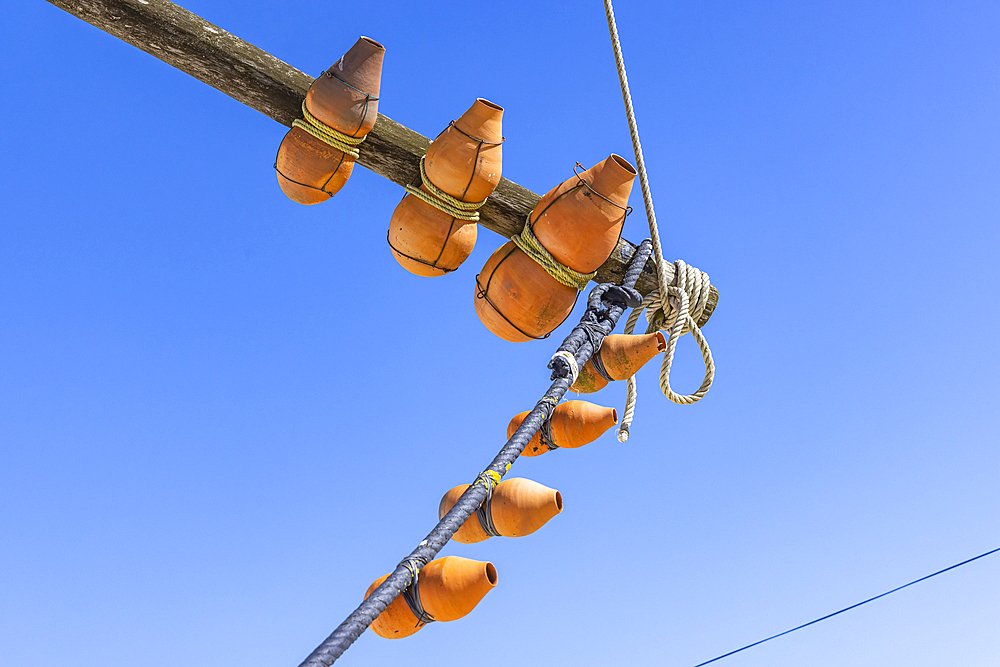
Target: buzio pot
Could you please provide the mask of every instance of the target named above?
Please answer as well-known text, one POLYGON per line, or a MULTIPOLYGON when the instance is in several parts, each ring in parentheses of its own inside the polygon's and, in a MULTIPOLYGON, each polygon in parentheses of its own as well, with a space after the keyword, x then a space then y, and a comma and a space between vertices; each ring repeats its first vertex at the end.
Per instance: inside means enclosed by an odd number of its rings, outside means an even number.
MULTIPOLYGON (((486 100, 479 99, 456 121, 448 126, 430 145, 424 159, 425 172, 429 180, 439 189, 463 202, 482 202, 491 194, 500 180, 502 169, 502 107, 486 100)), ((422 276, 439 276, 454 270, 472 253, 477 237, 476 222, 457 219, 409 193, 395 209, 389 227, 388 241, 394 257, 407 271, 422 276)), ((429 193, 428 188, 422 184, 419 189, 429 193)))
MULTIPOLYGON (((580 400, 571 400, 556 406, 550 419, 550 428, 554 444, 559 447, 572 448, 580 447, 594 441, 618 422, 616 410, 580 400)), ((537 456, 549 451, 548 446, 542 442, 540 433, 536 433, 522 452, 523 456, 537 456)), ((530 412, 525 411, 512 418, 507 430, 508 440, 514 433, 530 412)))
POLYGON ((476 279, 475 310, 481 321, 496 335, 511 342, 521 342, 545 337, 565 320, 573 309, 578 291, 560 283, 553 278, 539 265, 517 248, 512 242, 507 242, 491 256, 476 279))
MULTIPOLYGON (((361 37, 340 60, 314 81, 305 98, 306 107, 312 115, 324 124, 352 137, 363 137, 371 130, 378 115, 378 100, 384 47, 370 38, 361 37)), ((353 170, 354 158, 314 137, 301 128, 293 127, 285 136, 279 148, 276 163, 278 183, 287 196, 298 203, 315 204, 327 200, 345 184, 353 170)))
MULTIPOLYGON (((632 335, 611 334, 605 337, 600 350, 600 355, 608 375, 614 380, 625 380, 635 374, 638 370, 666 347, 665 338, 661 330, 650 334, 632 335)), ((599 374, 595 368, 591 359, 585 364, 570 390, 582 393, 590 393, 598 391, 608 384, 608 380, 599 374)))
MULTIPOLYGON (((452 621, 467 615, 497 583, 497 573, 493 564, 454 556, 448 556, 430 562, 420 570, 417 589, 423 609, 437 621, 452 621)), ((401 594, 376 618, 371 627, 377 635, 387 638, 402 638, 413 634, 423 627, 401 594)), ((373 590, 391 575, 387 574, 374 582, 365 594, 366 599, 373 590)))
POLYGON ((626 215, 627 203, 636 173, 634 167, 622 157, 613 154, 600 163, 565 181, 542 197, 529 216, 535 236, 559 263, 582 273, 589 273, 600 267, 608 258, 619 240, 626 215))
MULTIPOLYGON (((494 488, 490 504, 491 517, 495 528, 502 536, 517 537, 535 532, 563 509, 562 496, 558 491, 528 479, 512 478, 501 482, 494 488)), ((482 541, 490 537, 483 528, 477 516, 473 514, 452 537, 458 542, 473 543, 482 541)), ((444 495, 439 506, 439 520, 451 509, 470 485, 461 485, 453 488, 444 495)))

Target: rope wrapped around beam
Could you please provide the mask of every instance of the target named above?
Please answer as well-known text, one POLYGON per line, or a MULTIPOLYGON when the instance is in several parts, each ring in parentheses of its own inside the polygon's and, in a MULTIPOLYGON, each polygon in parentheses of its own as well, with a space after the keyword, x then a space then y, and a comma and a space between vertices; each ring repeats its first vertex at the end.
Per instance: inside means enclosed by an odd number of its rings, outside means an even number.
POLYGON ((621 286, 606 283, 595 286, 588 298, 588 307, 580 324, 576 326, 563 343, 548 366, 553 369, 552 384, 491 463, 421 543, 397 565, 392 574, 379 586, 334 630, 332 634, 301 663, 299 667, 329 667, 412 582, 421 567, 434 558, 463 524, 476 512, 493 486, 502 478, 569 389, 573 379, 565 354, 572 355, 579 367, 583 366, 606 335, 613 330, 629 302, 638 297, 634 287, 652 251, 651 241, 645 240, 631 257, 621 286), (599 330, 598 341, 584 331, 587 327, 599 330))

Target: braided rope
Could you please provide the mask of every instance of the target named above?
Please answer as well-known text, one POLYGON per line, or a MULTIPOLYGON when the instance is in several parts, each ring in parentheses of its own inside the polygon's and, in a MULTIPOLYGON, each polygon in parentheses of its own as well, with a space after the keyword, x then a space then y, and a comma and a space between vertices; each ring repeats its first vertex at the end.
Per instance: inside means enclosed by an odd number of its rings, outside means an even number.
POLYGON ((324 124, 309 112, 304 99, 302 105, 303 119, 296 119, 293 123, 293 127, 298 127, 317 139, 346 154, 356 159, 360 156, 357 148, 365 139, 365 137, 353 137, 324 124))
MULTIPOLYGON (((661 391, 673 402, 687 404, 697 402, 707 393, 714 379, 715 369, 709 346, 688 309, 693 295, 698 317, 704 311, 708 290, 708 275, 677 260, 674 285, 668 278, 666 264, 664 260, 629 87, 611 0, 604 0, 605 9, 631 137, 634 149, 641 189, 648 220, 659 289, 649 295, 640 308, 634 310, 627 323, 626 332, 631 333, 641 308, 655 305, 650 318, 650 331, 669 328, 669 337, 661 368, 660 379, 661 391), (678 338, 689 330, 701 349, 706 368, 705 380, 697 391, 687 396, 677 395, 669 386, 669 372, 678 338), (665 325, 656 326, 658 311, 665 325)), ((628 440, 628 427, 634 414, 636 394, 634 377, 628 380, 627 402, 618 436, 621 442, 628 440)))
POLYGON ((432 183, 427 176, 425 169, 425 156, 420 159, 419 165, 422 184, 431 192, 426 192, 417 187, 411 185, 405 187, 406 192, 413 195, 432 206, 454 218, 461 220, 478 222, 480 218, 478 210, 485 202, 465 202, 445 192, 432 183))
POLYGON ((529 218, 520 234, 510 238, 513 243, 534 261, 540 265, 549 275, 562 284, 580 291, 593 279, 597 272, 583 273, 574 270, 559 263, 534 235, 529 214, 529 218))

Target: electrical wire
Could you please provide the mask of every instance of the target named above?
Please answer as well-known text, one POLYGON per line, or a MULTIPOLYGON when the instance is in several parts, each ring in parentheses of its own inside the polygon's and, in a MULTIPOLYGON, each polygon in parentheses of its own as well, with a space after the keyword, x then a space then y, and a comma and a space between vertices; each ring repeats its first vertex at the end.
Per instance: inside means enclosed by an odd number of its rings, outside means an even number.
POLYGON ((780 633, 747 645, 694 666, 701 667, 743 651, 771 640, 820 622, 878 599, 889 595, 898 591, 946 572, 1000 551, 1000 547, 992 550, 920 578, 886 592, 811 621, 780 633))

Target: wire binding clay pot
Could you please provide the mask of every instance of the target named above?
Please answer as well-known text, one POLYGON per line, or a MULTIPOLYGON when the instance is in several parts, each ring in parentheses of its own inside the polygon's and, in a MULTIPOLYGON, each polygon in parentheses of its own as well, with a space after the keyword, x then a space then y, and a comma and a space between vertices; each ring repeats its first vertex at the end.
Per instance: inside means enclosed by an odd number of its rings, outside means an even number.
MULTIPOLYGON (((435 621, 449 621, 456 620, 470 613, 482 599, 497 583, 497 572, 492 563, 473 560, 455 556, 447 556, 430 562, 420 570, 417 586, 422 607, 435 621)), ((371 624, 372 631, 384 638, 402 638, 413 634, 424 626, 410 609, 401 593, 371 624)), ((365 594, 366 599, 373 590, 391 575, 387 574, 374 582, 365 594)))
MULTIPOLYGON (((563 509, 562 497, 560 492, 528 479, 512 478, 501 482, 494 488, 491 500, 491 517, 495 528, 502 536, 518 537, 534 533, 563 509)), ((458 542, 474 543, 489 539, 477 516, 473 515, 460 528, 452 538, 458 542)), ((439 520, 451 509, 470 485, 459 485, 444 494, 439 506, 439 520)))
MULTIPOLYGON (((605 407, 581 400, 571 400, 560 404, 553 411, 550 421, 552 438, 556 446, 567 448, 577 448, 592 442, 618 423, 617 412, 614 408, 605 407)), ((536 456, 548 452, 549 448, 542 440, 540 433, 536 433, 521 454, 525 456, 536 456)), ((514 433, 530 412, 525 411, 512 418, 507 430, 508 440, 514 433)))
MULTIPOLYGON (((610 377, 614 380, 625 380, 632 376, 644 365, 659 353, 665 350, 666 341, 662 330, 650 334, 634 335, 611 334, 605 337, 600 352, 604 367, 610 377)), ((576 381, 570 390, 581 393, 593 393, 603 388, 608 384, 608 380, 601 376, 594 367, 592 360, 588 360, 587 364, 581 369, 576 381)))
MULTIPOLYGON (((368 134, 377 119, 381 71, 385 49, 380 43, 362 36, 343 57, 315 80, 306 95, 305 104, 310 113, 322 123, 352 137, 362 137, 368 134)), ((301 128, 293 127, 285 136, 279 148, 276 163, 278 181, 285 194, 294 201, 304 204, 316 204, 327 200, 345 184, 353 170, 354 158, 314 137, 301 128)))
MULTIPOLYGON (((464 202, 482 202, 491 194, 500 180, 502 169, 502 107, 483 99, 478 99, 459 119, 447 127, 431 144, 424 159, 425 172, 430 182, 446 193, 464 202)), ((406 195, 394 211, 389 228, 388 240, 393 256, 405 269, 419 276, 439 276, 456 269, 472 253, 477 237, 477 226, 475 222, 456 219, 413 195, 406 195)), ((429 193, 427 186, 421 185, 420 189, 429 193)))
POLYGON ((494 334, 507 341, 520 342, 546 337, 570 315, 577 297, 577 290, 560 283, 553 278, 539 265, 517 248, 511 241, 502 246, 490 257, 477 277, 474 303, 476 312, 483 324, 494 334))
POLYGON ((607 260, 620 238, 626 214, 628 200, 636 173, 635 168, 622 157, 612 154, 602 162, 568 179, 542 197, 529 216, 535 236, 559 263, 581 273, 588 273, 597 269, 607 260), (581 180, 590 186, 581 185, 581 180))

